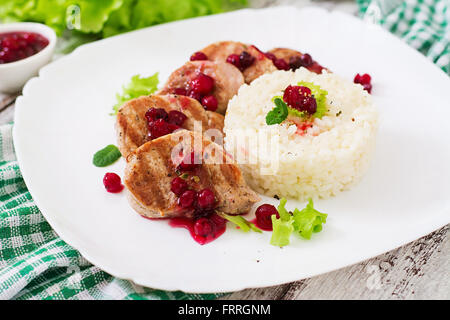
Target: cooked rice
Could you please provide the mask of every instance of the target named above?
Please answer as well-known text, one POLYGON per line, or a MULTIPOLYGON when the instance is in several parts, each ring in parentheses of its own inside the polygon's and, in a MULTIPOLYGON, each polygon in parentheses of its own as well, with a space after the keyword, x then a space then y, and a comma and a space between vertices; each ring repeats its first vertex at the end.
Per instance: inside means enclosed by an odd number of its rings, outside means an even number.
POLYGON ((243 162, 241 158, 248 159, 240 164, 248 184, 258 192, 271 196, 275 195, 304 200, 310 197, 317 198, 326 198, 348 188, 359 180, 367 170, 374 147, 378 121, 378 113, 372 102, 372 97, 360 86, 331 73, 315 74, 301 67, 297 72, 279 71, 264 75, 248 85, 243 85, 237 94, 229 103, 225 120, 225 147, 239 162, 243 162), (265 116, 274 107, 273 96, 283 96, 283 90, 289 85, 295 85, 300 81, 313 82, 328 91, 327 100, 329 112, 321 119, 315 119, 312 128, 307 129, 303 135, 297 134, 297 126, 284 123, 277 125, 267 126, 265 116), (262 150, 267 144, 260 139, 257 146, 239 145, 236 139, 244 136, 255 137, 263 133, 274 139, 278 139, 278 144, 268 152, 262 150), (264 169, 268 167, 273 167, 269 172, 264 169))

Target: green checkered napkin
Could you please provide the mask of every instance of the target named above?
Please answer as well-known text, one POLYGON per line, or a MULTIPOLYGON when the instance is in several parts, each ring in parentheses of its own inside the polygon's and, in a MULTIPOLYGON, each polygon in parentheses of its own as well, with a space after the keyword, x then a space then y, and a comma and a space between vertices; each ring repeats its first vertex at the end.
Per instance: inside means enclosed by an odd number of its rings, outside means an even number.
POLYGON ((404 40, 410 45, 424 54, 450 76, 450 0, 357 0, 359 8, 359 12, 362 18, 381 25, 396 35, 404 40))
MULTIPOLYGON (((11 133, 12 125, 0 126, 0 299, 159 299, 214 299, 218 295, 192 295, 179 292, 164 292, 141 287, 127 281, 115 278, 89 263, 74 249, 59 238, 46 221, 34 203, 22 178, 14 152, 11 133)), ((379 0, 373 1, 357 0, 362 17, 381 24, 395 34, 406 40, 410 45, 424 53, 446 72, 450 74, 450 49, 449 45, 450 33, 450 7, 449 0, 431 0, 427 1, 413 0, 404 1, 390 0, 379 0)))
POLYGON ((0 300, 9 299, 209 299, 216 298, 218 295, 197 295, 180 292, 165 292, 141 287, 131 282, 115 278, 89 263, 73 248, 61 240, 46 221, 35 204, 23 180, 14 152, 12 137, 12 124, 0 126, 0 300))

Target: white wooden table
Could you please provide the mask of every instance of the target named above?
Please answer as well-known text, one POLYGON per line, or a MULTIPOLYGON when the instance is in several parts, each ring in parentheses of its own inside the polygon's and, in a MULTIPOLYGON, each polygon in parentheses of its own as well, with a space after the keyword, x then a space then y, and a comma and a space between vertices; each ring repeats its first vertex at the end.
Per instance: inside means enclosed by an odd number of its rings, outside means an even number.
MULTIPOLYGON (((450 299, 450 243, 448 235, 449 225, 431 234, 402 247, 364 262, 322 275, 279 286, 256 289, 249 289, 233 293, 221 299, 369 299, 450 299)), ((287 5, 302 6, 312 2, 317 5, 330 9, 342 10, 351 13, 356 13, 356 7, 353 1, 342 0, 338 1, 277 0, 252 0, 251 5, 258 8, 279 5, 287 5)), ((0 125, 13 120, 15 95, 6 95, 0 94, 0 125)))

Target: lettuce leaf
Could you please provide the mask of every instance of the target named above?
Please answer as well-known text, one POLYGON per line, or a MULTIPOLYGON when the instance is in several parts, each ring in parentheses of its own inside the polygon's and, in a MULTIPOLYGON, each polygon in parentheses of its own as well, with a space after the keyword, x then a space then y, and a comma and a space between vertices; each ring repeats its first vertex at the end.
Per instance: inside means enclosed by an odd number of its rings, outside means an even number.
POLYGON ((134 75, 129 83, 125 86, 123 86, 123 90, 122 94, 117 93, 116 95, 117 103, 113 107, 114 113, 113 111, 112 115, 116 115, 119 109, 125 102, 138 97, 148 95, 154 93, 157 89, 158 83, 159 85, 158 73, 156 73, 151 76, 146 78, 141 78, 140 75, 134 75))
POLYGON ((316 100, 317 105, 317 109, 315 113, 314 112, 313 117, 317 118, 321 118, 325 115, 328 110, 328 108, 326 102, 326 97, 328 94, 327 90, 320 89, 322 88, 318 85, 313 84, 315 83, 302 81, 297 84, 300 86, 308 87, 311 91, 312 94, 316 100))
POLYGON ((326 223, 326 220, 328 215, 320 212, 315 209, 314 208, 312 199, 309 199, 307 206, 302 210, 295 209, 293 213, 293 225, 295 232, 301 236, 306 239, 310 239, 312 234, 322 231, 322 224, 326 223))
POLYGON ((281 218, 279 219, 276 218, 276 215, 272 215, 271 218, 272 219, 273 231, 272 236, 270 242, 271 245, 282 247, 290 244, 290 237, 292 233, 294 230, 294 228, 292 224, 293 222, 292 218, 286 221, 282 220, 281 218))
POLYGON ((275 246, 287 246, 290 242, 290 237, 293 232, 308 240, 311 238, 312 233, 316 233, 322 231, 322 224, 326 223, 327 215, 316 210, 314 208, 312 199, 310 199, 307 205, 304 209, 300 210, 296 208, 292 214, 286 210, 285 206, 287 201, 285 198, 282 198, 278 207, 276 208, 281 218, 277 219, 275 215, 272 215, 273 234, 270 243, 275 246))
POLYGON ((271 216, 272 221, 273 231, 270 243, 275 246, 279 246, 282 247, 288 245, 290 242, 290 236, 294 230, 293 223, 293 217, 285 208, 287 201, 285 198, 282 198, 278 207, 277 208, 280 218, 276 218, 276 214, 271 216))
POLYGON ((78 6, 80 23, 75 29, 82 33, 99 33, 104 37, 161 23, 198 16, 213 14, 235 9, 246 5, 248 0, 119 0, 1 0, 0 11, 0 18, 3 22, 16 21, 34 21, 44 23, 55 29, 60 36, 67 27, 67 21, 73 18, 72 6, 78 6))

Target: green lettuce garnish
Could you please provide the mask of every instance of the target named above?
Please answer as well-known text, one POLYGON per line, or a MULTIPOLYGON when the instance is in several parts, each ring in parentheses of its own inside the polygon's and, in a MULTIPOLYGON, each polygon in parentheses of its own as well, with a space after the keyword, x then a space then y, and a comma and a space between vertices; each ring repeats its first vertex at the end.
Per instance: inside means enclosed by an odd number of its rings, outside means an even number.
POLYGON ((277 208, 280 218, 277 219, 275 215, 272 215, 272 219, 273 231, 271 241, 270 243, 275 246, 287 246, 290 242, 290 237, 293 232, 306 239, 310 239, 312 234, 322 231, 322 224, 326 223, 327 215, 314 209, 312 199, 310 199, 307 205, 303 210, 295 209, 292 214, 287 211, 285 207, 287 200, 282 198, 278 207, 277 208))
POLYGON ((316 112, 313 115, 313 117, 321 119, 326 113, 328 109, 326 102, 326 97, 328 93, 327 91, 322 89, 319 85, 317 85, 313 84, 315 83, 302 81, 297 84, 300 86, 308 87, 310 89, 312 94, 316 100, 317 108, 316 112))
POLYGON ((328 215, 320 212, 315 209, 314 208, 312 199, 309 199, 307 206, 302 210, 295 209, 293 213, 293 225, 296 232, 301 236, 306 239, 310 239, 313 232, 314 233, 319 233, 322 229, 322 224, 326 223, 326 220, 328 215))
POLYGON ((246 232, 250 231, 251 230, 262 234, 262 230, 257 227, 252 223, 248 221, 244 218, 241 216, 236 216, 228 215, 224 213, 219 213, 219 216, 229 221, 238 226, 241 231, 246 232))
POLYGON ((123 86, 123 90, 122 94, 116 94, 117 103, 113 107, 114 113, 113 111, 112 115, 116 115, 119 109, 125 102, 138 97, 148 95, 154 93, 157 89, 159 82, 158 77, 158 73, 156 73, 151 76, 146 78, 141 78, 139 74, 132 77, 130 82, 125 86, 123 86))
POLYGON ((270 243, 275 246, 280 246, 280 247, 288 245, 290 242, 290 236, 294 230, 293 223, 293 218, 289 212, 285 208, 287 200, 284 198, 282 198, 278 207, 277 208, 280 218, 276 218, 276 214, 271 216, 272 221, 273 231, 270 243))
POLYGON ((3 22, 20 21, 32 21, 44 23, 51 27, 61 36, 66 29, 69 22, 78 22, 72 25, 77 33, 89 34, 94 33, 104 37, 153 25, 182 19, 218 13, 239 8, 247 4, 247 0, 129 0, 0 0, 0 18, 3 22))

